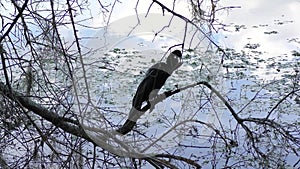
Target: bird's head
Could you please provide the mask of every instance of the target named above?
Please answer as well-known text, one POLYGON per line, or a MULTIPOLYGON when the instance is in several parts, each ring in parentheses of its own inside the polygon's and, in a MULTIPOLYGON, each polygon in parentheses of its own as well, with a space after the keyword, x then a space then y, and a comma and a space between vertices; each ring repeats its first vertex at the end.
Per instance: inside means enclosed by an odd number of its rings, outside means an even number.
POLYGON ((177 67, 180 63, 181 65, 181 61, 182 55, 181 51, 177 50, 176 50, 172 52, 168 57, 166 62, 168 66, 173 67, 177 67))

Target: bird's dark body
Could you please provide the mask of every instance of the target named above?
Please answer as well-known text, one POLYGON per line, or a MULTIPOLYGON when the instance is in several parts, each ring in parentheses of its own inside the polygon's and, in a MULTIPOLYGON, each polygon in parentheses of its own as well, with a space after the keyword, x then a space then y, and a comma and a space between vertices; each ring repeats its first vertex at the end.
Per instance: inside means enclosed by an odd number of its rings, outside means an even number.
POLYGON ((164 63, 158 63, 150 68, 147 72, 145 76, 145 77, 140 84, 137 89, 137 91, 133 99, 132 106, 138 110, 141 110, 143 102, 148 101, 149 99, 150 93, 154 91, 158 92, 162 87, 163 86, 170 75, 170 74, 158 68, 161 67, 166 66, 166 64, 164 63))

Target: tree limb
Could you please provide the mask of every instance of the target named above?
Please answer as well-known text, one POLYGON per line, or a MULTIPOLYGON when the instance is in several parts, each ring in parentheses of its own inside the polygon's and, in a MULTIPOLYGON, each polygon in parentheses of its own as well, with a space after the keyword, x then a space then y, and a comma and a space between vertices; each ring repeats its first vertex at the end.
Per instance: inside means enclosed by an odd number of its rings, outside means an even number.
MULTIPOLYGON (((198 85, 204 85, 208 88, 215 94, 216 94, 218 98, 222 101, 229 110, 231 113, 231 114, 235 119, 246 131, 248 135, 252 135, 248 132, 250 132, 250 129, 246 126, 243 124, 244 120, 238 116, 238 115, 235 111, 230 105, 226 99, 214 88, 207 82, 205 81, 201 81, 196 83, 174 90, 167 91, 157 96, 152 100, 150 102, 152 107, 155 107, 155 105, 169 97, 173 95, 189 88, 194 87, 198 85)), ((135 126, 135 122, 131 122, 133 123, 126 123, 118 130, 122 131, 126 131, 126 133, 121 133, 124 134, 125 134, 132 130, 133 126, 134 124, 135 126)), ((144 113, 150 109, 150 107, 151 106, 147 105, 142 108, 142 112, 144 113)))
POLYGON ((13 90, 9 90, 8 86, 6 85, 2 82, 0 82, 0 92, 7 97, 13 101, 17 102, 18 103, 22 106, 45 119, 50 122, 55 126, 69 133, 74 135, 85 139, 91 142, 93 142, 81 127, 80 125, 76 125, 72 123, 66 122, 63 117, 60 116, 56 113, 39 104, 38 104, 27 97, 18 92, 13 90))

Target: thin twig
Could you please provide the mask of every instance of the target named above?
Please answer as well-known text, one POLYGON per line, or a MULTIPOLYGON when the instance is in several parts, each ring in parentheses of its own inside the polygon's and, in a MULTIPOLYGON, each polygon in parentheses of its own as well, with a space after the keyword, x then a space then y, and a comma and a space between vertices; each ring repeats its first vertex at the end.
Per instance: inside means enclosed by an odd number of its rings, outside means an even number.
POLYGON ((175 12, 160 2, 156 0, 153 0, 153 2, 157 4, 163 8, 163 9, 168 11, 168 12, 189 23, 194 26, 209 40, 214 46, 218 48, 218 50, 222 52, 224 55, 228 56, 224 50, 215 42, 210 38, 212 37, 210 37, 195 23, 189 19, 175 12))
POLYGON ((299 88, 298 90, 294 90, 290 92, 281 99, 268 113, 268 115, 264 118, 267 120, 275 109, 277 109, 278 106, 291 95, 300 90, 299 88))
MULTIPOLYGON (((25 1, 22 7, 21 8, 17 7, 19 12, 18 14, 14 19, 7 31, 1 36, 0 37, 0 45, 1 43, 4 39, 7 35, 8 37, 8 35, 17 22, 19 18, 20 18, 23 13, 23 12, 27 6, 27 5, 29 1, 30 0, 25 0, 25 1)), ((12 4, 13 3, 15 2, 12 0, 12 4)))

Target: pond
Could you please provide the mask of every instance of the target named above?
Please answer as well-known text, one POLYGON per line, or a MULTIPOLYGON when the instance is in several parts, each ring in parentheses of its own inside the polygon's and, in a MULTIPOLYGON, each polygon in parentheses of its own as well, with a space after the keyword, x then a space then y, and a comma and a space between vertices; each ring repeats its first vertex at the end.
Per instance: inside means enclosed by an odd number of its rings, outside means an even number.
MULTIPOLYGON (((89 42, 91 49, 84 58, 85 69, 84 74, 88 82, 88 92, 83 82, 78 81, 79 86, 83 93, 89 92, 91 98, 81 98, 81 104, 91 103, 81 111, 80 109, 83 125, 92 138, 102 147, 121 156, 137 157, 148 156, 165 152, 200 159, 203 166, 208 165, 210 158, 215 156, 215 166, 221 166, 225 163, 232 164, 242 161, 244 166, 251 166, 255 158, 251 156, 253 150, 247 138, 247 133, 220 99, 204 86, 197 86, 181 92, 159 103, 151 113, 145 113, 138 121, 135 131, 124 136, 114 135, 114 130, 126 120, 134 93, 144 74, 150 66, 165 59, 167 52, 172 45, 176 50, 182 39, 171 33, 164 33, 165 29, 157 36, 144 28, 136 30, 131 25, 130 19, 126 18, 117 22, 116 26, 123 22, 128 25, 129 30, 120 32, 113 25, 105 29, 96 36, 102 43, 95 41, 89 42), (229 149, 236 154, 240 154, 227 159, 221 157, 228 153, 229 149), (94 50, 93 45, 108 44, 104 47, 99 47, 94 50), (221 139, 228 140, 223 143, 221 139), (227 141, 232 145, 228 147, 227 141)), ((296 54, 271 57, 258 50, 259 44, 246 43, 244 50, 240 52, 227 48, 224 53, 217 50, 219 46, 206 47, 210 42, 199 32, 195 35, 192 27, 188 27, 190 33, 187 39, 191 41, 190 48, 184 49, 183 58, 184 63, 167 81, 161 91, 172 90, 201 81, 208 81, 227 100, 230 105, 241 118, 267 118, 275 120, 284 126, 289 123, 294 125, 299 119, 299 105, 297 101, 298 97, 293 95, 285 99, 281 106, 276 106, 286 94, 292 91, 299 92, 299 58, 296 54)), ((249 122, 249 128, 256 134, 255 138, 262 139, 256 143, 262 153, 268 154, 269 158, 280 165, 286 163, 283 157, 288 159, 292 163, 298 160, 295 156, 280 152, 285 150, 279 140, 270 141, 270 137, 275 137, 278 133, 268 128, 249 122), (263 133, 270 133, 267 137, 260 135, 263 133)), ((80 78, 82 67, 79 66, 76 75, 80 78)), ((147 19, 151 19, 151 15, 147 19)))

